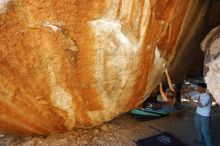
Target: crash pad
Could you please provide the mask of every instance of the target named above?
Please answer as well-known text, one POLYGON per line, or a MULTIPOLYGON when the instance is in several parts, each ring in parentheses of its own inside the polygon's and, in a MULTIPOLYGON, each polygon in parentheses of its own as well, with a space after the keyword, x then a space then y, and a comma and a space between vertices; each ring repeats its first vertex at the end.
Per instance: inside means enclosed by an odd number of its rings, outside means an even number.
POLYGON ((184 144, 177 139, 171 134, 167 132, 162 132, 164 133, 161 133, 157 135, 150 137, 142 139, 136 141, 134 142, 138 145, 136 146, 185 146, 184 144))

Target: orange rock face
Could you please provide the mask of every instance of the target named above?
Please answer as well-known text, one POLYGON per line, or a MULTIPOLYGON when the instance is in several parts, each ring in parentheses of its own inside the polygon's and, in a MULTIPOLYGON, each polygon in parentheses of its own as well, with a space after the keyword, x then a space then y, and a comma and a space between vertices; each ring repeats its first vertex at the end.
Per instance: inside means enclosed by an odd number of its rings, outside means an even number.
POLYGON ((186 43, 181 49, 177 47, 181 44, 184 39, 193 37, 200 27, 200 22, 203 21, 209 4, 209 0, 61 0, 0 0, 0 97, 0 130, 4 132, 26 134, 44 134, 65 131, 77 127, 90 127, 99 125, 112 119, 122 113, 130 110, 138 105, 145 100, 161 80, 164 69, 167 68, 177 52, 186 49, 190 51, 186 43), (188 31, 190 35, 185 35, 188 31))

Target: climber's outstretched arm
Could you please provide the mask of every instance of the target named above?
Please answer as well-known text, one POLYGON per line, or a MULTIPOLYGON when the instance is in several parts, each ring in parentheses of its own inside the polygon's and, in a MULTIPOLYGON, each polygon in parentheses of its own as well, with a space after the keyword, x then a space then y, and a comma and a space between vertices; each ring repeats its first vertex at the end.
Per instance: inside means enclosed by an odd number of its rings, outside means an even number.
POLYGON ((173 88, 171 80, 167 70, 165 72, 167 79, 169 87, 171 91, 175 92, 175 89, 173 88))
POLYGON ((168 100, 164 92, 162 87, 162 83, 160 83, 160 94, 164 102, 165 101, 166 102, 167 100, 168 102, 168 100))

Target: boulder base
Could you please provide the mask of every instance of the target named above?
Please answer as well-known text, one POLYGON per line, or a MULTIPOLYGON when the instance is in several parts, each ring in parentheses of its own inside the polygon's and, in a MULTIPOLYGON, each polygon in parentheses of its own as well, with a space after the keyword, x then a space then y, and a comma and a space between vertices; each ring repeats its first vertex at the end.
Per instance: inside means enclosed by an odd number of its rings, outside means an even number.
MULTIPOLYGON (((157 86, 161 80, 164 70, 169 67, 171 62, 178 60, 189 61, 194 59, 192 56, 185 59, 184 52, 191 52, 188 39, 192 39, 201 27, 206 18, 206 14, 210 1, 206 0, 96 0, 49 0, 45 1, 39 0, 0 0, 0 98, 0 131, 9 133, 30 134, 45 134, 70 130, 79 127, 91 127, 99 125, 114 118, 121 113, 126 112, 134 108, 144 101, 157 86)), ((187 66, 181 65, 181 69, 187 68, 187 66)))

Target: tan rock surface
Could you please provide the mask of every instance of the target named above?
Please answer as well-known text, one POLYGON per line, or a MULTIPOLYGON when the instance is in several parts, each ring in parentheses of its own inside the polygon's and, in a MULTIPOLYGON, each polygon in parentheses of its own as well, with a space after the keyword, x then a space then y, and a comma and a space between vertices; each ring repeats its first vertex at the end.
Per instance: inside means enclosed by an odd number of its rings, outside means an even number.
POLYGON ((220 81, 220 26, 218 26, 209 32, 201 44, 201 48, 204 53, 205 53, 205 57, 204 70, 205 80, 207 83, 208 90, 209 90, 218 103, 219 105, 220 103, 220 81))
MULTIPOLYGON (((209 4, 209 0, 92 0, 12 0, 0 0, 0 105, 0 128, 2 132, 33 134, 43 134, 69 130, 76 127, 90 127, 99 125, 114 118, 121 113, 128 111, 138 105, 145 100, 161 80, 164 69, 169 66, 177 52, 186 51, 191 51, 187 43, 184 43, 183 47, 179 48, 180 43, 187 38, 193 38, 200 27, 200 22, 204 21, 205 15, 209 4), (196 19, 196 23, 191 23, 196 19)), ((190 57, 186 59, 190 62, 190 57)), ((185 57, 180 55, 178 58, 185 57)))

